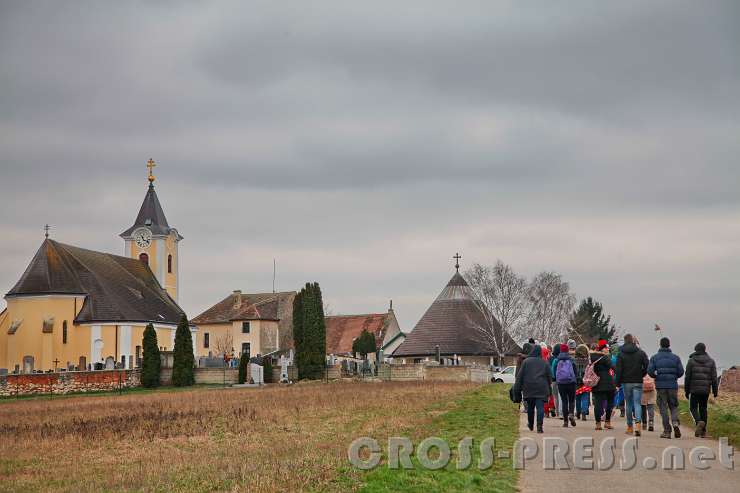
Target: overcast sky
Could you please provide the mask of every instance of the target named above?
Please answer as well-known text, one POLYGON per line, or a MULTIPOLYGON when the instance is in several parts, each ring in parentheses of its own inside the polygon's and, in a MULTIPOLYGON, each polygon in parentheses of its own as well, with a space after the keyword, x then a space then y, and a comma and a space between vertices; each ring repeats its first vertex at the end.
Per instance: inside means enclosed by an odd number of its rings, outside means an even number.
POLYGON ((170 224, 181 232, 181 305, 193 317, 237 288, 247 292, 272 290, 272 258, 278 259, 278 290, 294 290, 307 280, 318 280, 334 313, 381 312, 392 298, 403 329, 409 331, 454 272, 452 255, 460 250, 463 266, 503 260, 528 277, 543 269, 561 272, 579 298, 595 296, 623 329, 641 336, 650 353, 656 348, 652 326, 660 322, 682 358, 701 339, 724 367, 740 360, 740 3, 707 1, 568 2, 556 8, 553 2, 421 2, 57 2, 0 2, 0 217, 0 291, 9 291, 43 240, 43 224, 51 223, 53 239, 93 249, 122 253, 120 233, 132 224, 147 188, 145 162, 156 159, 157 190, 170 224))

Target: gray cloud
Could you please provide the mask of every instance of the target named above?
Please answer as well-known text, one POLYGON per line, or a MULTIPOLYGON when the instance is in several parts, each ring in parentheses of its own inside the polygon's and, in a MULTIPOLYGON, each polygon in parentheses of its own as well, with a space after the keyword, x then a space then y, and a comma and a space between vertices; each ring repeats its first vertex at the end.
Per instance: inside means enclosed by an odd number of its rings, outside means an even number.
POLYGON ((123 249, 117 235, 132 222, 146 188, 144 162, 151 156, 159 162, 157 189, 171 223, 183 233, 183 306, 193 315, 234 289, 269 290, 273 257, 278 259, 280 288, 296 288, 309 279, 319 279, 333 308, 340 312, 384 310, 392 297, 405 329, 411 328, 451 274, 449 256, 461 249, 466 262, 505 260, 529 276, 544 268, 562 271, 578 295, 599 297, 621 325, 646 337, 656 320, 668 327, 684 351, 702 336, 727 365, 736 362, 739 283, 737 222, 740 218, 740 116, 740 9, 736 2, 667 1, 569 4, 567 11, 552 5, 480 2, 324 3, 258 2, 145 2, 124 4, 29 2, 0 4, 0 191, 4 200, 0 220, 5 240, 0 257, 0 286, 11 287, 42 240, 42 224, 51 222, 56 239, 116 253, 123 249))

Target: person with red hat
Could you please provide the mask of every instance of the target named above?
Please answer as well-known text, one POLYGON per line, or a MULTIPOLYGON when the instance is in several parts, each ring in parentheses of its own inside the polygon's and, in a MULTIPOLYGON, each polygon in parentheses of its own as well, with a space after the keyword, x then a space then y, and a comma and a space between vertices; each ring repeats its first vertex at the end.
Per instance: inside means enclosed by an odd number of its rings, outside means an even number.
POLYGON ((599 378, 597 384, 592 387, 592 398, 594 406, 595 418, 596 421, 595 430, 602 430, 602 416, 604 419, 604 428, 609 429, 613 429, 611 422, 611 417, 613 408, 614 396, 616 388, 612 374, 612 365, 607 342, 602 339, 597 342, 597 349, 590 356, 594 371, 599 378))

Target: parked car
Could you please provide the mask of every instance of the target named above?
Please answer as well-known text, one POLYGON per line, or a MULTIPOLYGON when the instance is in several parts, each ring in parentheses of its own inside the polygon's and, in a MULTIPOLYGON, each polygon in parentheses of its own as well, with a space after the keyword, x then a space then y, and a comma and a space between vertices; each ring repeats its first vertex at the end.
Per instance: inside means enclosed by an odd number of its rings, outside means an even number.
POLYGON ((516 366, 509 366, 498 372, 494 372, 491 381, 495 383, 504 383, 515 384, 515 376, 516 366))

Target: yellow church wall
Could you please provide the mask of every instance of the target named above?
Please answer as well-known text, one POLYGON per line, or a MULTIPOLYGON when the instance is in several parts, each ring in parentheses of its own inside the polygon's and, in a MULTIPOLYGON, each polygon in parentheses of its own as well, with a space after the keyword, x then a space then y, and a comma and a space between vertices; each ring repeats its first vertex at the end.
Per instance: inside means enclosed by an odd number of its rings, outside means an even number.
POLYGON ((165 288, 172 298, 176 300, 178 299, 178 274, 179 262, 176 235, 172 232, 165 241, 165 251, 164 260, 167 264, 168 255, 172 255, 172 272, 169 272, 166 264, 164 271, 165 288))
POLYGON ((7 368, 5 361, 7 358, 7 332, 9 328, 10 324, 7 307, 0 314, 0 368, 7 368))
POLYGON ((89 352, 89 348, 83 352, 81 338, 74 331, 73 321, 76 315, 75 305, 79 313, 84 298, 64 296, 42 296, 37 297, 9 298, 8 302, 6 327, 0 332, 1 346, 5 349, 0 355, 0 367, 12 369, 18 364, 21 368, 24 356, 33 356, 35 369, 54 369, 53 360, 60 359, 59 365, 66 365, 67 360, 65 356, 70 355, 73 351, 78 354, 70 361, 76 363, 79 356, 89 352), (54 316, 53 333, 43 333, 43 320, 54 316), (13 320, 24 320, 14 334, 7 334, 8 327, 13 320), (66 319, 68 328, 68 344, 62 344, 62 327, 66 319))
POLYGON ((157 242, 153 240, 149 247, 144 250, 137 246, 135 241, 131 241, 131 258, 138 259, 141 253, 147 253, 149 260, 149 265, 150 269, 156 276, 158 264, 157 263, 157 242))

